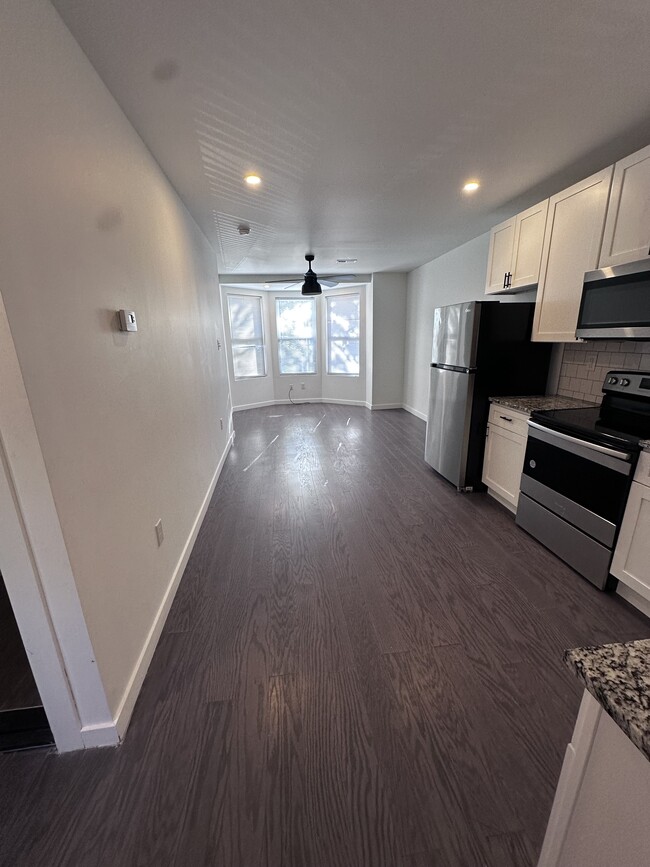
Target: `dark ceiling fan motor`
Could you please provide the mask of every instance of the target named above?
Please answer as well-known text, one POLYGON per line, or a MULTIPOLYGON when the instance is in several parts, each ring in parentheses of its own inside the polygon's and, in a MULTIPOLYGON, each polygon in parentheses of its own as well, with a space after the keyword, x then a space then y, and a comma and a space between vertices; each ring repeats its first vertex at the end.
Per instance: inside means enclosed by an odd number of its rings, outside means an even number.
POLYGON ((305 296, 319 295, 322 294, 322 288, 318 281, 317 274, 312 270, 311 263, 314 259, 314 254, 307 253, 304 257, 309 264, 308 271, 304 274, 304 282, 301 289, 301 294, 305 296))

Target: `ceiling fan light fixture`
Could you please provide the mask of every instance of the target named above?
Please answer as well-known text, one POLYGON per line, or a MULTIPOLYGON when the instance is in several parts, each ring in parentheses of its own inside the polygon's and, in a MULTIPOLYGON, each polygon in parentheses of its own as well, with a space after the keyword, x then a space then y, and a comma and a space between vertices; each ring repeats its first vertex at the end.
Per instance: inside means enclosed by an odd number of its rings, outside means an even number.
POLYGON ((301 289, 301 294, 307 296, 322 294, 322 288, 315 275, 305 275, 305 280, 301 289))
POLYGON ((306 254, 305 258, 309 266, 307 271, 304 276, 305 280, 301 288, 301 294, 308 296, 322 294, 322 288, 318 281, 317 276, 312 269, 311 263, 314 259, 314 254, 306 254))

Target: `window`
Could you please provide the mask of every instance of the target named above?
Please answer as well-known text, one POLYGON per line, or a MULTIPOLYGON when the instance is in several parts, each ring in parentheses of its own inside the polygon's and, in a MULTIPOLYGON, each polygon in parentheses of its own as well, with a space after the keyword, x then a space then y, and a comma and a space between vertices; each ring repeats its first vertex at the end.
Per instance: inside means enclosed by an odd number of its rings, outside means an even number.
POLYGON ((360 294, 355 294, 327 296, 327 373, 340 375, 359 376, 360 368, 359 356, 360 352, 360 294))
POLYGON ((314 298, 284 298, 276 300, 276 315, 279 370, 280 374, 316 374, 316 307, 314 298))
POLYGON ((253 377, 261 377, 266 375, 265 352, 261 297, 255 296, 246 296, 228 295, 228 304, 231 338, 231 345, 234 376, 236 380, 253 377))

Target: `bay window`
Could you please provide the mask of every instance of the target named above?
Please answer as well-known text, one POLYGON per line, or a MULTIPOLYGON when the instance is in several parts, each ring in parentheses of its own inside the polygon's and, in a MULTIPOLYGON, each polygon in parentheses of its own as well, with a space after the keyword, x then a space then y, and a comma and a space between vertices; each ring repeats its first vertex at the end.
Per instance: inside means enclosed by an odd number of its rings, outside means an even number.
POLYGON ((280 374, 316 374, 316 309, 315 298, 276 298, 276 322, 278 353, 278 369, 280 374))
POLYGON ((262 377, 266 375, 265 341, 263 324, 262 301, 260 296, 236 295, 228 295, 228 309, 230 326, 233 372, 235 380, 257 377, 262 377))
POLYGON ((360 297, 358 293, 327 296, 326 301, 326 317, 327 339, 326 355, 327 359, 327 373, 333 375, 359 376, 360 370, 360 297))

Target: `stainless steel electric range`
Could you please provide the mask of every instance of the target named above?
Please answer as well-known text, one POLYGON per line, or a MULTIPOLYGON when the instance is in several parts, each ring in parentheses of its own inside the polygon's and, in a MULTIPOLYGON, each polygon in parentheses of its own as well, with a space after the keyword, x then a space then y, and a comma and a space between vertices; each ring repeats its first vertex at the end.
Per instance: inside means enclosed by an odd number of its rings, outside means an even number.
POLYGON ((516 523, 601 589, 613 584, 609 569, 633 474, 643 440, 650 439, 650 372, 628 371, 609 371, 603 385, 604 397, 601 406, 533 412, 529 424, 528 436, 516 523))

